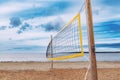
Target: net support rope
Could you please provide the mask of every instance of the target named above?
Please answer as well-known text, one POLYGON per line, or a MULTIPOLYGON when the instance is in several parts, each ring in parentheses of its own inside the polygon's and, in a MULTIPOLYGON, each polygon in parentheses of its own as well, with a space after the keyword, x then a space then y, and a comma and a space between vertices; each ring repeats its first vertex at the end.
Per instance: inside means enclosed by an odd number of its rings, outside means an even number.
POLYGON ((87 80, 87 78, 90 68, 90 61, 86 55, 85 56, 85 57, 89 62, 86 73, 85 72, 84 80, 87 80))
MULTIPOLYGON (((85 73, 84 80, 87 80, 87 78, 90 68, 90 62, 89 58, 85 55, 84 55, 87 60, 89 63, 87 67, 87 69, 85 73)), ((84 10, 85 6, 85 1, 84 1, 78 13, 80 13, 84 10)), ((85 13, 86 15, 86 12, 85 13)))
MULTIPOLYGON (((84 55, 87 60, 88 62, 89 60, 89 62, 86 73, 85 72, 84 80, 87 80, 88 73, 90 69, 90 61, 86 55, 84 55)), ((77 12, 80 13, 84 10, 85 6, 85 1, 83 1, 83 5, 82 3, 80 10, 77 12)), ((50 42, 49 44, 48 48, 50 46, 50 42)), ((86 15, 86 10, 85 13, 86 15)), ((49 50, 48 51, 50 54, 49 50)), ((69 45, 68 43, 67 45, 69 45)), ((87 23, 87 22, 86 21, 86 23, 87 23)), ((64 33, 63 32, 63 34, 64 34, 64 33)), ((48 56, 48 55, 47 54, 47 56, 48 56)))

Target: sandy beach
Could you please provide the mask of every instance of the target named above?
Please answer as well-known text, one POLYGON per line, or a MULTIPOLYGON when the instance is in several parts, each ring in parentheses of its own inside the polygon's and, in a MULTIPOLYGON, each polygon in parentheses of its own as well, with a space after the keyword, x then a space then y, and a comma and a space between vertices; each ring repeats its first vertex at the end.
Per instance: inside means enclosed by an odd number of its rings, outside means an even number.
MULTIPOLYGON (((84 80, 84 77, 87 70, 89 64, 87 63, 89 62, 54 62, 54 68, 53 70, 49 69, 51 68, 51 63, 49 62, 1 62, 0 65, 0 80, 84 80)), ((97 62, 98 72, 98 76, 99 80, 120 80, 120 62, 97 62)), ((89 80, 90 77, 88 73, 87 80, 89 80)))

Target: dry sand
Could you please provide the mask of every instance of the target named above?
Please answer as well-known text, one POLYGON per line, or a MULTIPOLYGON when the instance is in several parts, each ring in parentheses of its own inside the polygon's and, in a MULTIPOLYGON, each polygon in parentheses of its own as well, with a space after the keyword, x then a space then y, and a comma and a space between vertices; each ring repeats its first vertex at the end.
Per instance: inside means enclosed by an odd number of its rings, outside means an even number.
MULTIPOLYGON (((13 62, 15 63, 11 62, 4 62, 0 63, 0 80, 84 80, 84 77, 87 70, 88 64, 88 62, 55 62, 54 65, 54 69, 52 70, 50 70, 50 63, 48 62, 13 62)), ((98 69, 98 76, 99 80, 120 80, 120 62, 99 62, 97 63, 98 69)), ((89 75, 88 73, 87 80, 89 80, 89 75)))

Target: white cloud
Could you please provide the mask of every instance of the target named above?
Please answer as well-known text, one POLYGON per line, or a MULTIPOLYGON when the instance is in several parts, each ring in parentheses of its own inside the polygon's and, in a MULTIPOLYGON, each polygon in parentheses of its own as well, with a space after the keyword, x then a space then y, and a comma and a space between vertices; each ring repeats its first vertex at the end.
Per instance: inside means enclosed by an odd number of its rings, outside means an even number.
MULTIPOLYGON (((52 34, 55 34, 55 32, 48 32, 40 31, 39 29, 39 33, 37 30, 37 32, 33 30, 31 31, 24 32, 21 34, 17 34, 18 28, 13 28, 11 29, 1 30, 0 33, 1 34, 0 41, 5 44, 7 44, 9 42, 14 41, 15 45, 30 45, 28 46, 32 45, 35 46, 33 45, 43 46, 47 46, 49 42, 50 38, 51 33, 52 34)), ((12 45, 11 46, 12 48, 12 45)))
POLYGON ((120 43, 120 42, 119 38, 107 38, 109 39, 105 38, 107 39, 98 39, 94 40, 96 41, 96 44, 107 44, 116 43, 120 43))
POLYGON ((22 44, 30 46, 30 45, 33 46, 33 45, 40 46, 47 46, 49 42, 49 41, 48 37, 47 39, 42 39, 42 38, 39 40, 33 40, 23 41, 22 44))
POLYGON ((29 19, 22 22, 26 22, 33 26, 37 26, 41 24, 45 24, 54 20, 58 17, 56 16, 50 16, 46 17, 38 17, 31 19, 29 19))
POLYGON ((104 47, 99 47, 101 48, 96 48, 96 51, 108 51, 112 52, 119 51, 119 49, 117 48, 112 48, 108 47, 110 48, 104 47))
MULTIPOLYGON (((10 3, 5 3, 0 5, 0 16, 11 15, 9 14, 13 13, 24 10, 29 9, 35 7, 34 5, 34 3, 29 3, 23 2, 25 3, 21 2, 8 2, 10 3)), ((35 4, 38 5, 36 7, 41 7, 42 6, 39 2, 39 5, 35 4)))
POLYGON ((10 29, 2 30, 0 32, 1 38, 0 36, 0 41, 8 41, 12 36, 15 37, 17 35, 16 32, 18 29, 16 28, 12 29, 10 29))
MULTIPOLYGON (((20 45, 24 47, 23 45, 28 46, 35 46, 33 45, 42 46, 47 46, 50 40, 50 36, 51 34, 54 35, 57 33, 53 32, 44 32, 40 27, 39 30, 33 30, 35 29, 28 31, 24 32, 21 34, 17 34, 18 28, 15 28, 11 29, 1 30, 0 33, 1 37, 0 38, 0 44, 4 44, 1 47, 2 50, 3 48, 5 52, 6 50, 7 49, 17 47, 20 45), (31 39, 36 39, 34 38, 40 38, 37 40, 33 40, 31 39)), ((26 2, 13 2, 5 3, 0 5, 0 26, 9 26, 9 17, 11 17, 11 14, 14 13, 36 7, 44 7, 49 5, 43 5, 43 3, 41 3, 41 1, 36 2, 32 1, 29 2, 29 0, 26 2)), ((64 12, 65 13, 60 15, 56 15, 45 17, 37 17, 32 19, 24 20, 23 23, 25 23, 26 22, 34 27, 39 25, 41 24, 45 24, 49 22, 54 21, 59 17, 63 20, 64 23, 66 23, 70 21, 78 12, 80 8, 80 5, 78 4, 77 3, 74 7, 70 8, 64 12)), ((109 7, 106 6, 104 9, 100 4, 96 3, 95 3, 92 5, 93 11, 93 22, 95 23, 99 22, 103 22, 107 20, 118 19, 120 18, 120 16, 116 14, 111 12, 109 7), (97 4, 99 5, 96 5, 97 4)), ((106 44, 115 43, 120 43, 119 37, 118 39, 106 39, 100 40, 102 39, 96 39, 96 44, 101 44, 108 43, 106 44)), ((82 25, 85 25, 86 23, 86 18, 85 7, 84 9, 81 13, 81 21, 82 25)), ((100 51, 105 50, 117 51, 119 49, 111 48, 107 48, 103 47, 105 48, 99 48, 96 50, 100 51)), ((86 45, 88 44, 88 40, 83 36, 83 44, 86 45)), ((96 0, 93 0, 93 2, 97 2, 96 0)), ((84 50, 88 50, 86 47, 84 50)), ((22 51, 21 51, 21 52, 25 53, 22 51)), ((27 56, 29 55, 28 53, 27 56)), ((25 56, 24 59, 26 58, 25 56)), ((14 59, 17 60, 19 59, 14 59)), ((55 1, 57 0, 53 0, 55 1)), ((24 56, 23 54, 22 56, 24 56)))
POLYGON ((0 17, 0 26, 9 26, 9 17, 0 17))

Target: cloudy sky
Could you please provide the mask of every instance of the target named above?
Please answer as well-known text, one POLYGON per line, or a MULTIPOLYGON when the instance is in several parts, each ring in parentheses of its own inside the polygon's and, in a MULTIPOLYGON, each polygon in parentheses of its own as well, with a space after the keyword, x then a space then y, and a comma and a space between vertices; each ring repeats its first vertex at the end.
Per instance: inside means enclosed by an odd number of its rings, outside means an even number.
MULTIPOLYGON (((23 53, 45 54, 47 45, 48 45, 50 38, 50 34, 54 35, 73 17, 78 13, 82 5, 83 3, 84 5, 84 0, 0 0, 0 49, 0 54, 6 54, 10 53, 19 54, 23 53)), ((92 10, 93 14, 94 30, 95 35, 96 51, 120 51, 120 13, 119 6, 120 0, 92 0, 92 10)), ((87 45, 86 23, 86 19, 85 8, 82 8, 84 9, 80 12, 83 32, 83 39, 85 50, 87 50, 86 44, 87 45)))

